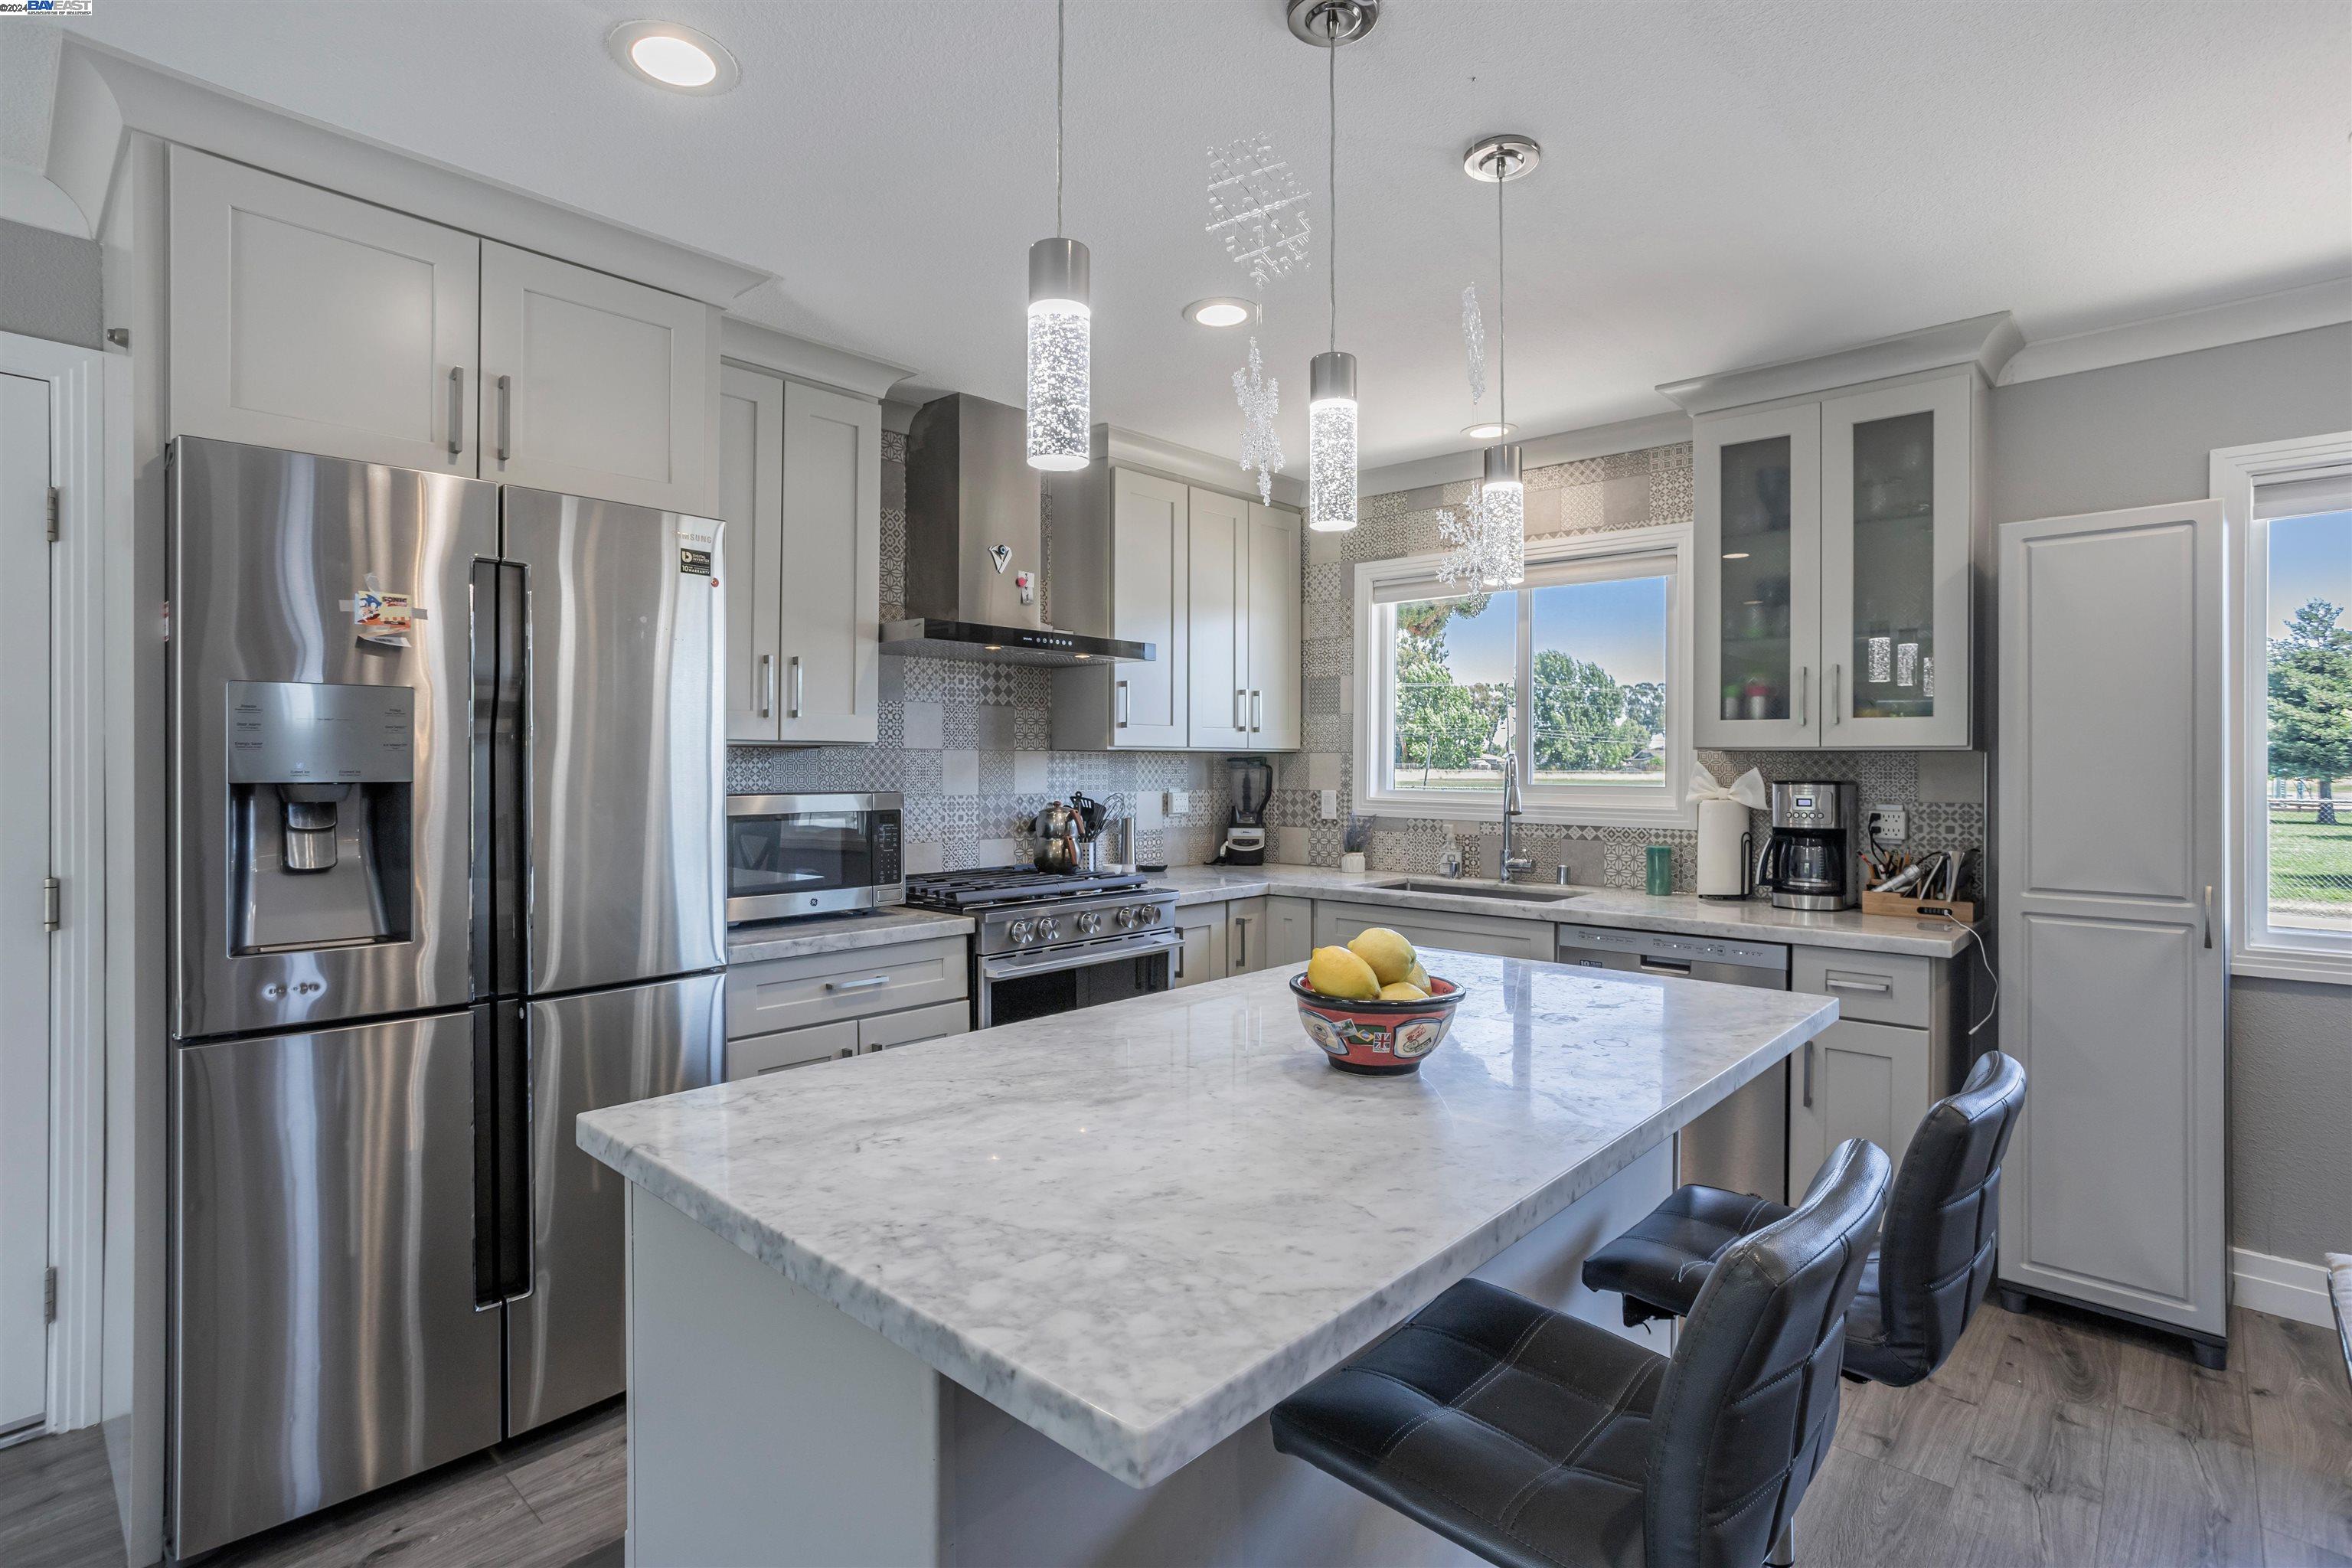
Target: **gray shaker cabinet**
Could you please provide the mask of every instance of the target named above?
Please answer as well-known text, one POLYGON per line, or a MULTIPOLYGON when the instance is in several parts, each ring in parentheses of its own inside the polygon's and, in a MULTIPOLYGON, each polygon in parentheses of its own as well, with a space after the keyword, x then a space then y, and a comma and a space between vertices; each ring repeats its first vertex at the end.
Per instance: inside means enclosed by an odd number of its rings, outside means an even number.
POLYGON ((2218 500, 2010 524, 1999 531, 1999 731, 1994 844, 2001 974, 2000 1044, 2022 1063, 2031 1087, 2004 1173, 1999 1279, 2007 1287, 2129 1314, 2190 1336, 2216 1363, 2226 1332, 2224 795, 2223 523, 2218 500))

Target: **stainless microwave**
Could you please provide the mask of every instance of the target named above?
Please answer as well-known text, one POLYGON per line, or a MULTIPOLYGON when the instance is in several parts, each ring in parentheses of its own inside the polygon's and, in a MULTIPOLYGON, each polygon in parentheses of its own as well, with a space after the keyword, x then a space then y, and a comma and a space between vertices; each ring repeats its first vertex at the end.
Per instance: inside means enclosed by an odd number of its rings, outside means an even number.
POLYGON ((901 796, 894 793, 868 794, 737 795, 728 796, 728 920, 730 923, 868 909, 903 903, 901 796))

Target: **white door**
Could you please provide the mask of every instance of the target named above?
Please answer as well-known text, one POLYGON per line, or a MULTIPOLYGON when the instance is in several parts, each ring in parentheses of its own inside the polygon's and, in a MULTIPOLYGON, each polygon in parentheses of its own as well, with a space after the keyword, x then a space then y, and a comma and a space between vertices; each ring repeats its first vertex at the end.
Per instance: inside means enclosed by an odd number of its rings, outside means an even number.
POLYGON ((1826 678, 1821 689, 1824 746, 1964 747, 1969 741, 1970 688, 1971 372, 1937 380, 1832 399, 1822 405, 1822 654, 1826 678))
POLYGON ((782 565, 784 382, 776 376, 729 365, 723 367, 720 408, 720 474, 719 515, 726 521, 721 566, 727 620, 725 645, 728 738, 739 741, 774 741, 778 732, 778 617, 782 590, 782 565))
POLYGON ((1203 749, 1244 750, 1251 744, 1249 675, 1249 502, 1204 489, 1190 489, 1189 588, 1190 745, 1203 749))
POLYGON ((783 395, 782 521, 777 575, 782 589, 778 622, 778 739, 789 742, 870 744, 878 737, 880 411, 878 403, 796 383, 786 383, 783 395))
POLYGON ((1112 637, 1155 644, 1154 660, 1117 665, 1112 740, 1118 746, 1181 749, 1188 744, 1188 690, 1189 508, 1187 488, 1180 483, 1120 468, 1113 476, 1112 637))
POLYGON ((0 1030, 0 1435, 44 1417, 47 1342, 45 1280, 48 1259, 49 964, 40 889, 49 874, 49 578, 47 509, 50 473, 50 386, 43 380, 0 374, 0 667, 10 673, 0 684, 0 732, 9 736, 8 759, 0 768, 0 996, 5 996, 10 1023, 0 1030))
POLYGON ((485 240, 480 263, 482 478, 550 490, 707 516, 716 505, 713 484, 717 458, 713 414, 719 384, 713 310, 698 301, 485 240))
POLYGON ((1698 745, 1740 748, 1811 748, 1820 745, 1820 639, 1821 405, 1809 404, 1699 421, 1694 434, 1696 664, 1696 735, 1698 745))
POLYGON ((1249 507, 1248 626, 1251 748, 1294 750, 1299 745, 1300 681, 1300 517, 1295 512, 1252 502, 1249 507))
POLYGON ((170 408, 173 432, 447 473, 477 474, 477 307, 480 242, 473 236, 176 146, 170 153, 170 408))
POLYGON ((2228 940, 2221 909, 2224 830, 2223 522, 2219 500, 2006 525, 2000 531, 1997 844, 2003 1049, 2020 1059, 2030 1085, 2002 1183, 1999 1274, 2002 1281, 2215 1336, 2226 1332, 2224 1032, 2228 940))

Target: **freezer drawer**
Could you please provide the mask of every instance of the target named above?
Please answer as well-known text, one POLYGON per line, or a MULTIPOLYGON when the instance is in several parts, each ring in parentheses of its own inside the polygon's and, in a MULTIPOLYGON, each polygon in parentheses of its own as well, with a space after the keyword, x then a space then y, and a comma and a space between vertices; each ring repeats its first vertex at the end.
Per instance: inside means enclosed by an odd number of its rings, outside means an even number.
POLYGON ((508 1304, 508 1435, 518 1434, 622 1392, 625 1383, 625 1329, 624 1178, 577 1147, 575 1121, 584 1111, 674 1093, 712 1083, 722 1044, 722 974, 709 973, 632 987, 530 1002, 528 1025, 530 1059, 530 1291, 508 1304))
POLYGON ((171 1351, 171 1539, 184 1558, 476 1451, 500 1438, 499 1312, 476 1310, 472 1244, 474 1027, 468 1014, 180 1047, 176 1058, 171 1351))

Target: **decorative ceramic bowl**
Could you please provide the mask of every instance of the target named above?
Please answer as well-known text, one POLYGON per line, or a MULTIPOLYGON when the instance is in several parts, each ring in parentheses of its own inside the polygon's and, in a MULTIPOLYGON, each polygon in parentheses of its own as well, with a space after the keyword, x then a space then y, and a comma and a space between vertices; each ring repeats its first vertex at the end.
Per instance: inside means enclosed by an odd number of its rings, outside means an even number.
POLYGON ((1432 994, 1424 1000, 1348 1000, 1324 996, 1307 986, 1303 973, 1290 980, 1304 1029, 1335 1068, 1354 1073, 1376 1075, 1412 1072, 1444 1040, 1465 991, 1450 981, 1432 977, 1432 994))

